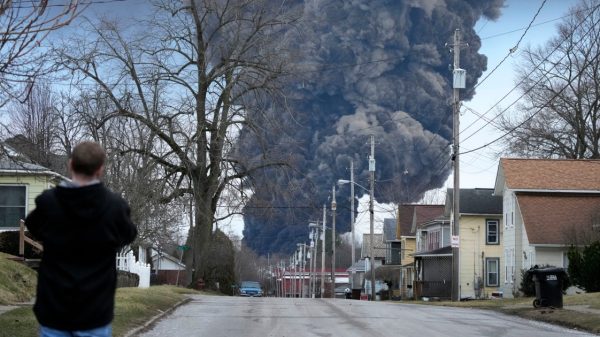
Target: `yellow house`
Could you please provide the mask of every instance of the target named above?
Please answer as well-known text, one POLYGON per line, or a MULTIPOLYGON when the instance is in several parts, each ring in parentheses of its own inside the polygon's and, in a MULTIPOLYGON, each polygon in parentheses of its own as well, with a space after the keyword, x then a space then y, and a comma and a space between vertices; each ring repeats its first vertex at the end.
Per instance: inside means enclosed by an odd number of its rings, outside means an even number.
MULTIPOLYGON (((502 261, 503 251, 501 226, 502 220, 502 198, 494 195, 492 189, 460 189, 459 252, 459 295, 461 299, 472 298, 488 298, 494 296, 501 296, 501 273, 504 261, 502 261)), ((416 231, 417 249, 415 255, 415 294, 416 298, 427 297, 451 298, 452 276, 451 220, 453 216, 453 200, 452 189, 448 189, 446 199, 445 208, 443 216, 417 226, 416 231)))
MULTIPOLYGON (((485 298, 501 296, 501 271, 503 271, 503 250, 501 225, 502 221, 502 197, 493 195, 493 189, 475 188, 477 189, 460 189, 460 227, 459 231, 460 241, 459 255, 460 273, 459 277, 460 281, 459 290, 460 298, 485 298)), ((451 212, 452 204, 452 192, 448 191, 447 214, 451 212)))
POLYGON ((18 230, 19 226, 19 220, 24 218, 35 206, 35 198, 45 190, 54 186, 64 177, 44 167, 15 160, 5 157, 0 157, 0 231, 18 230))

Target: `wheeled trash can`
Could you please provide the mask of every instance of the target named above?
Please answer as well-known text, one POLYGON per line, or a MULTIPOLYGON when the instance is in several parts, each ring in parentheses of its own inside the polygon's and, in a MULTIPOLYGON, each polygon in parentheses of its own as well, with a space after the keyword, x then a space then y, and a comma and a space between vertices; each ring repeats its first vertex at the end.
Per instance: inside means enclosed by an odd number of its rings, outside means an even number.
POLYGON ((528 272, 532 273, 532 279, 535 283, 535 288, 536 298, 533 302, 534 308, 544 307, 563 308, 563 282, 567 274, 563 268, 535 268, 528 271, 528 272))

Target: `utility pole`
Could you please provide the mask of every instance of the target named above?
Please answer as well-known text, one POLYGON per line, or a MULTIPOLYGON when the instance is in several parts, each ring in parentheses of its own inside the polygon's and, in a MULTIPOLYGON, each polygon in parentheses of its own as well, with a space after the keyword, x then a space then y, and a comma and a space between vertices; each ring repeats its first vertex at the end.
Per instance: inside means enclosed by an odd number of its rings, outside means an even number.
POLYGON ((293 270, 292 289, 292 293, 294 298, 296 297, 297 289, 296 290, 297 282, 297 263, 296 259, 297 255, 297 252, 294 252, 293 261, 293 270))
POLYGON ((324 280, 325 270, 325 244, 326 222, 326 206, 327 205, 323 204, 323 225, 322 229, 323 241, 322 247, 321 274, 320 293, 320 297, 324 299, 324 288, 325 290, 324 284, 325 278, 324 280))
POLYGON ((354 203, 355 199, 354 190, 354 169, 353 160, 351 160, 351 164, 350 168, 351 174, 350 178, 351 199, 350 203, 351 211, 351 234, 352 238, 351 247, 352 251, 351 252, 352 263, 351 268, 351 282, 352 289, 354 289, 355 269, 355 262, 356 264, 355 255, 355 212, 354 203))
POLYGON ((371 290, 371 300, 374 301, 375 299, 375 270, 374 247, 374 185, 375 161, 374 152, 375 146, 374 135, 370 135, 371 149, 371 154, 369 158, 370 185, 370 200, 369 204, 370 222, 370 262, 371 290))
POLYGON ((301 244, 300 249, 301 258, 300 261, 301 265, 300 266, 300 297, 303 298, 304 296, 304 278, 305 274, 304 267, 304 262, 305 260, 303 244, 301 244))
POLYGON ((337 206, 335 196, 336 192, 335 183, 332 188, 332 201, 331 205, 332 215, 332 238, 331 242, 332 246, 331 271, 331 279, 332 283, 331 290, 331 297, 335 299, 335 276, 336 260, 335 262, 336 254, 335 248, 336 238, 336 210, 337 206))
POLYGON ((301 257, 300 262, 300 297, 303 298, 304 296, 304 251, 303 247, 301 245, 300 250, 301 257))
POLYGON ((453 46, 454 59, 453 72, 453 143, 452 158, 454 166, 453 207, 452 246, 452 254, 453 258, 452 269, 452 288, 451 297, 453 301, 460 301, 460 277, 459 273, 460 267, 460 252, 459 248, 460 242, 459 235, 460 227, 459 223, 460 213, 460 166, 459 153, 460 111, 460 105, 459 90, 465 87, 465 71, 460 68, 460 57, 461 41, 460 30, 456 29, 454 33, 453 46))
POLYGON ((317 283, 317 271, 318 263, 317 265, 318 253, 319 233, 319 228, 318 226, 319 224, 317 220, 317 227, 315 227, 315 233, 314 238, 315 242, 314 253, 314 259, 313 280, 313 289, 312 298, 315 298, 317 293, 316 289, 317 283))

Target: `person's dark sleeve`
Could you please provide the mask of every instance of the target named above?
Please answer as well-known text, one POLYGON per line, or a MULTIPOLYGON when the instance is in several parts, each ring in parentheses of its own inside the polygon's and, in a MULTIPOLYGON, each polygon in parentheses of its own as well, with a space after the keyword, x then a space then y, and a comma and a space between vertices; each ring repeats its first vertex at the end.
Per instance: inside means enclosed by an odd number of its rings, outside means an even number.
POLYGON ((137 228, 133 223, 131 219, 130 212, 131 214, 130 208, 124 200, 123 202, 122 211, 120 225, 119 229, 120 233, 121 242, 118 244, 122 247, 129 244, 133 242, 133 241, 137 235, 137 228))
POLYGON ((25 220, 25 224, 30 233, 34 236, 37 240, 44 241, 43 229, 45 216, 43 210, 42 203, 41 198, 42 200, 43 195, 39 195, 35 200, 36 208, 31 212, 27 216, 25 220))

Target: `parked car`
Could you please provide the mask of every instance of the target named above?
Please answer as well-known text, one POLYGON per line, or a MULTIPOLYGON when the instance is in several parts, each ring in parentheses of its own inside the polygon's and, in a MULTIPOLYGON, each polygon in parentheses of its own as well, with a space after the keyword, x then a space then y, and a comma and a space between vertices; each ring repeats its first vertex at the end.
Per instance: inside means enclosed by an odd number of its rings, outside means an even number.
POLYGON ((240 286, 239 291, 240 296, 253 297, 259 297, 263 296, 263 292, 260 283, 255 281, 242 281, 240 286))
POLYGON ((348 293, 351 293, 350 285, 346 283, 345 284, 341 284, 336 287, 335 290, 335 297, 338 298, 346 298, 348 293))

